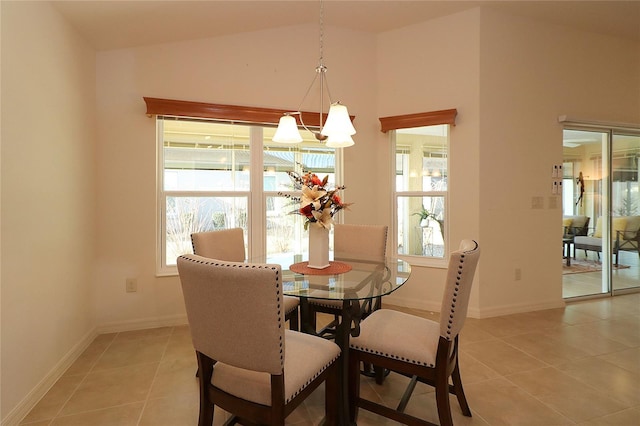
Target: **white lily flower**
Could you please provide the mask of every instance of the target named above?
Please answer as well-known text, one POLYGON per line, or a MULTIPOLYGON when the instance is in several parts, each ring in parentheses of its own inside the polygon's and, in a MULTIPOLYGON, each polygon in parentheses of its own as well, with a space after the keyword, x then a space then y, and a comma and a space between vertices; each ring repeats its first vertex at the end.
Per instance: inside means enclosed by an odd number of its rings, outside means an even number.
POLYGON ((332 224, 334 223, 331 213, 331 209, 328 207, 320 211, 313 211, 312 213, 318 224, 326 229, 330 229, 332 224))
POLYGON ((313 204, 315 210, 321 209, 321 203, 319 200, 327 194, 327 191, 323 189, 319 189, 319 188, 316 184, 313 188, 305 187, 302 188, 302 192, 301 205, 303 207, 310 204, 313 204))

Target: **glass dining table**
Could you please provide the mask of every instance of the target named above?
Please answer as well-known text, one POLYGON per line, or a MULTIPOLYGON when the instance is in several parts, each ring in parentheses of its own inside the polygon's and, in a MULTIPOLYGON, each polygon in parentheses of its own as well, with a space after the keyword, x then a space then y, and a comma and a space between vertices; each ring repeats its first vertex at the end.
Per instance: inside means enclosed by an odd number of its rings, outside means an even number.
POLYGON ((398 258, 388 257, 382 260, 360 256, 356 257, 340 256, 329 262, 330 266, 324 269, 310 269, 300 256, 268 257, 267 263, 280 263, 282 270, 283 294, 300 298, 300 309, 301 331, 316 335, 315 323, 312 319, 308 300, 326 300, 339 301, 342 305, 341 314, 335 330, 335 341, 342 350, 339 368, 340 381, 339 410, 340 415, 337 424, 349 424, 348 377, 348 353, 350 336, 359 336, 359 323, 382 299, 402 286, 408 279, 411 273, 411 267, 409 263, 398 258))

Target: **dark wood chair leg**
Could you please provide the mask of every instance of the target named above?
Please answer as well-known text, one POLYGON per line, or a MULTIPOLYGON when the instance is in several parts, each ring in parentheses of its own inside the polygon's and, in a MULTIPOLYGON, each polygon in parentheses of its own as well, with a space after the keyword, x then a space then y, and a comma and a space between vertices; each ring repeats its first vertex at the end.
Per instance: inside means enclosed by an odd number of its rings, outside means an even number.
POLYGON ((463 414, 468 417, 472 417, 472 414, 467 401, 462 384, 459 368, 457 360, 453 371, 451 376, 455 393, 463 414))
POLYGON ((295 331, 299 331, 300 327, 299 326, 299 318, 298 309, 296 309, 296 310, 289 314, 289 317, 290 329, 295 331))
POLYGON ((198 426, 210 426, 213 424, 214 410, 213 404, 209 401, 208 392, 208 385, 211 380, 214 361, 197 351, 198 368, 197 375, 199 375, 199 384, 200 402, 198 426))
POLYGON ((360 361, 352 351, 349 355, 348 378, 348 391, 350 404, 349 413, 350 421, 355 423, 357 419, 358 407, 357 403, 360 396, 360 361))
POLYGON ((449 388, 448 377, 444 374, 437 374, 435 381, 436 402, 440 426, 453 426, 449 398, 449 388))

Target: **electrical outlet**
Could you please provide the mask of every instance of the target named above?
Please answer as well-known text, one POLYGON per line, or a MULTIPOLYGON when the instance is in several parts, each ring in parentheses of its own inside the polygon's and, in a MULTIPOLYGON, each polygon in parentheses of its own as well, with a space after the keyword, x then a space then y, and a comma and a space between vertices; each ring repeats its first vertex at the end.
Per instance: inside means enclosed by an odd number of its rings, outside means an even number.
POLYGON ((134 278, 130 278, 126 279, 126 292, 137 292, 137 280, 134 278))

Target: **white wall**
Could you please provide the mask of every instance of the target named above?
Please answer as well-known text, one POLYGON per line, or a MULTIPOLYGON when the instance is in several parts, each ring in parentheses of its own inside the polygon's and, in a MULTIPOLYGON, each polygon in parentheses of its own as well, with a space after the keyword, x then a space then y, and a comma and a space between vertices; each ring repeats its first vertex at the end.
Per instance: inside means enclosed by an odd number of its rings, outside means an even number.
POLYGON ((91 275, 94 231, 95 59, 93 50, 71 30, 49 4, 30 2, 1 2, 2 99, 1 156, 2 207, 1 240, 1 314, 2 352, 1 356, 2 422, 19 419, 24 412, 54 380, 92 337, 94 330, 91 275))
MULTIPOLYGON (((590 119, 640 123, 640 43, 579 31, 495 12, 489 8, 479 8, 383 34, 378 42, 378 102, 381 116, 454 108, 460 113, 451 134, 450 223, 450 242, 454 247, 461 238, 477 238, 483 249, 469 309, 469 315, 480 317, 563 306, 560 252, 561 198, 551 193, 551 166, 562 163, 562 127, 556 120, 561 114, 590 119), (531 209, 533 197, 542 197, 543 209, 531 209), (522 278, 516 281, 515 269, 520 269, 522 278)), ((444 275, 441 269, 415 267, 409 283, 386 300, 425 309, 438 309, 444 275)))
POLYGON ((480 307, 487 314, 547 307, 559 301, 562 295, 561 280, 560 241, 562 208, 561 197, 551 194, 551 167, 562 162, 562 127, 556 119, 563 114, 593 120, 640 123, 640 44, 606 36, 573 30, 524 18, 505 15, 485 8, 481 13, 480 142, 480 210, 481 238, 483 243, 481 292, 480 307), (541 197, 543 209, 532 209, 533 197, 541 197), (521 268, 522 280, 515 281, 515 268, 521 268))
MULTIPOLYGON (((99 121, 98 207, 97 270, 95 275, 97 319, 103 330, 140 326, 141 321, 147 324, 174 323, 184 319, 184 308, 178 277, 155 277, 156 235, 156 193, 155 120, 145 115, 144 96, 228 104, 291 109, 297 108, 314 76, 318 58, 316 25, 304 25, 274 30, 186 42, 97 53, 97 91, 99 121), (138 293, 125 293, 125 281, 127 277, 138 278, 138 293)), ((327 77, 332 96, 348 105, 357 127, 356 146, 348 149, 345 200, 356 204, 346 214, 346 220, 386 224, 388 211, 369 208, 370 188, 382 181, 385 186, 388 173, 379 168, 384 147, 377 139, 379 131, 376 112, 375 39, 372 35, 327 27, 325 31, 324 60, 328 68, 327 77)), ((319 110, 315 90, 301 107, 306 110, 319 110)))
MULTIPOLYGON (((382 34, 378 39, 377 63, 378 111, 380 117, 456 108, 458 112, 455 126, 451 126, 450 145, 450 168, 449 191, 453 196, 449 197, 449 241, 454 249, 463 238, 471 238, 480 241, 479 204, 479 100, 480 92, 479 79, 480 71, 479 8, 382 34)), ((439 310, 445 275, 444 269, 414 267, 410 278, 406 285, 385 300, 390 303, 430 310, 439 310)), ((476 285, 473 290, 470 305, 470 314, 477 316, 480 308, 478 294, 480 286, 476 285)), ((484 270, 481 262, 477 274, 476 284, 480 281, 484 270)), ((388 146, 388 136, 380 133, 381 145, 388 146)), ((387 164, 390 153, 388 147, 385 156, 387 164)))

